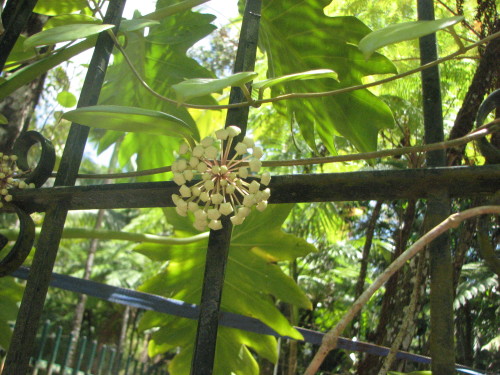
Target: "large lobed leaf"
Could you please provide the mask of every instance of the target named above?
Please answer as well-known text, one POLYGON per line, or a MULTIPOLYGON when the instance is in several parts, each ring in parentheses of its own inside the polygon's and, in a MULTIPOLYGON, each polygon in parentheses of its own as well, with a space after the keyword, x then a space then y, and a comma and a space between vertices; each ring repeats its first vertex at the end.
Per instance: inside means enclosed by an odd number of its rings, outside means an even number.
MULTIPOLYGON (((293 280, 286 275, 275 262, 282 260, 291 260, 315 250, 313 246, 302 239, 285 233, 281 230, 281 226, 291 210, 291 205, 272 205, 263 213, 253 212, 242 225, 234 228, 229 255, 221 306, 222 310, 254 317, 259 319, 281 334, 296 338, 301 338, 300 334, 294 329, 275 306, 274 298, 303 308, 311 308, 311 303, 293 280)), ((162 262, 168 261, 168 266, 160 273, 143 284, 140 290, 182 300, 189 303, 199 303, 200 299, 205 257, 208 239, 183 246, 158 246, 154 244, 143 244, 134 249, 154 260, 162 262)), ((258 374, 258 366, 248 350, 250 348, 265 358, 275 362, 277 358, 276 340, 272 337, 254 334, 228 328, 224 328, 219 331, 215 366, 217 374, 258 374)), ((171 363, 170 370, 175 375, 188 373, 196 326, 195 322, 151 312, 147 312, 141 321, 140 328, 145 329, 156 327, 162 327, 153 334, 150 346, 150 356, 181 346, 182 350, 171 363)), ((198 233, 192 228, 189 218, 177 217, 171 214, 172 209, 167 209, 167 215, 180 235, 191 235, 198 233)))
MULTIPOLYGON (((156 25, 151 25, 149 34, 146 38, 141 31, 130 31, 125 33, 127 39, 126 52, 141 76, 156 91, 165 96, 174 98, 175 94, 171 86, 187 79, 196 78, 214 78, 211 73, 186 55, 186 51, 199 40, 215 29, 211 22, 216 17, 206 14, 201 14, 186 10, 169 16, 156 25)), ((136 107, 167 113, 183 121, 189 128, 194 130, 193 138, 198 140, 199 136, 196 124, 186 109, 158 99, 145 90, 133 75, 121 55, 116 53, 113 65, 107 70, 106 79, 100 98, 100 104, 136 107)), ((146 134, 128 133, 119 149, 119 159, 122 166, 132 158, 137 158, 137 169, 155 168, 173 163, 181 139, 164 136, 151 137, 146 134)), ((102 151, 120 137, 119 133, 109 132, 103 136, 96 137, 99 143, 99 151, 102 151)), ((162 0, 157 3, 158 10, 180 2, 162 0)), ((141 180, 165 180, 168 176, 162 174, 141 178, 141 180)), ((211 97, 195 99, 196 103, 217 104, 211 97)))
MULTIPOLYGON (((356 45, 360 39, 369 33, 370 29, 355 17, 327 17, 322 9, 329 4, 330 0, 310 0, 306 1, 286 0, 264 0, 262 14, 261 43, 266 52, 269 64, 268 74, 271 78, 303 71, 318 69, 330 69, 336 72, 340 82, 330 78, 307 81, 288 82, 282 91, 275 89, 273 93, 295 92, 299 93, 328 91, 360 84, 361 78, 368 75, 393 73, 397 70, 388 59, 379 54, 375 54, 367 61, 356 45)), ((350 140, 360 152, 376 150, 378 130, 393 127, 393 118, 389 107, 366 89, 355 92, 309 100, 291 100, 278 106, 296 119, 305 139, 311 148, 316 149, 316 134, 330 151, 335 154, 334 137, 339 134, 350 140)))

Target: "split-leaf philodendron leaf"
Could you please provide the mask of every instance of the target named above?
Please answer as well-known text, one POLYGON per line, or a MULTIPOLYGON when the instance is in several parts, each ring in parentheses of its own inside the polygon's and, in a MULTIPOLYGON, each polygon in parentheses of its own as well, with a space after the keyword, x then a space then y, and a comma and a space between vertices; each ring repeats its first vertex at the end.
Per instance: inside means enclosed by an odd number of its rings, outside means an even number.
POLYGON ((357 45, 367 59, 379 48, 392 44, 407 40, 415 39, 435 32, 449 27, 463 20, 464 16, 456 16, 453 17, 429 21, 416 21, 390 25, 382 29, 374 31, 367 35, 357 45))
MULTIPOLYGON (((289 82, 279 87, 273 88, 273 95, 293 92, 300 93, 329 91, 360 84, 362 77, 377 74, 396 73, 396 68, 388 59, 379 54, 375 54, 367 61, 356 45, 364 36, 370 33, 370 29, 355 17, 327 17, 323 10, 331 0, 263 0, 260 36, 261 44, 268 57, 268 76, 272 78, 309 70, 322 69, 331 69, 337 73, 339 82, 331 78, 289 82)), ((391 111, 387 105, 366 89, 334 96, 303 100, 291 100, 275 103, 281 112, 285 112, 297 122, 303 136, 312 149, 316 149, 317 135, 331 153, 335 153, 334 137, 340 134, 354 144, 359 151, 372 151, 376 149, 378 130, 392 127, 394 122, 391 111)))
MULTIPOLYGON (((222 299, 222 310, 258 318, 280 334, 300 339, 300 335, 288 322, 275 306, 275 300, 293 304, 301 308, 311 308, 311 303, 293 280, 284 273, 276 263, 277 261, 292 260, 316 250, 304 239, 282 232, 281 226, 291 210, 292 205, 271 205, 262 213, 254 211, 243 224, 234 228, 229 254, 222 299)), ((168 261, 168 267, 141 286, 141 290, 197 304, 200 300, 203 272, 208 239, 186 245, 165 246, 153 244, 138 245, 135 250, 159 262, 168 261)), ((222 375, 234 373, 243 375, 258 374, 258 365, 248 349, 254 350, 258 355, 276 362, 277 356, 276 338, 228 328, 221 328, 219 332, 214 373, 222 375)), ((180 346, 182 348, 171 364, 169 369, 174 375, 188 374, 197 322, 147 311, 140 323, 140 329, 159 328, 153 335, 149 350, 151 356, 180 346)), ((192 235, 198 232, 193 228, 189 218, 178 217, 173 209, 166 209, 167 220, 176 228, 177 235, 192 235)))
POLYGON ((139 132, 151 134, 167 135, 177 137, 193 138, 196 134, 196 129, 191 128, 183 121, 171 115, 159 111, 155 111, 142 108, 108 105, 99 105, 80 108, 67 112, 63 116, 64 119, 92 127, 110 130, 126 132, 139 132))

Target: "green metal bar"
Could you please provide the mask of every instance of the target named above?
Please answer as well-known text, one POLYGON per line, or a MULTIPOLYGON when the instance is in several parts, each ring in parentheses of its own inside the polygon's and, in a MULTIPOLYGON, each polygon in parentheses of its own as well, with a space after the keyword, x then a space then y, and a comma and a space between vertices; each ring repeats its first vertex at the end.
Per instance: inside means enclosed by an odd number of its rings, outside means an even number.
POLYGON ((116 350, 115 348, 111 348, 110 351, 110 358, 108 362, 108 366, 107 375, 112 375, 113 366, 116 354, 116 350))
POLYGON ((92 343, 89 358, 88 360, 86 369, 84 374, 87 375, 91 374, 92 366, 95 358, 97 347, 97 341, 93 339, 92 343))
MULTIPOLYGON (((432 360, 431 369, 433 374, 446 375, 455 374, 454 326, 453 301, 454 296, 453 283, 453 268, 448 231, 431 243, 428 247, 430 258, 430 299, 431 321, 430 348, 432 360)), ((426 144, 444 141, 444 135, 441 92, 439 70, 437 66, 422 71, 422 86, 425 139, 426 144)), ((434 192, 427 202, 427 209, 424 221, 429 229, 433 227, 450 215, 450 202, 449 193, 445 188, 434 192)), ((432 34, 420 38, 420 53, 422 65, 438 59, 436 34, 432 34)), ((433 0, 417 0, 418 20, 434 20, 434 7, 433 0)), ((445 166, 446 162, 445 150, 428 152, 426 159, 428 167, 433 167, 445 166)))
POLYGON ((103 370, 104 364, 104 360, 106 356, 107 351, 107 347, 106 345, 102 345, 104 346, 102 347, 99 355, 98 366, 97 370, 96 375, 103 375, 102 368, 103 370))
POLYGON ((72 375, 78 375, 78 374, 80 370, 83 359, 85 354, 87 343, 87 338, 88 337, 84 336, 79 340, 79 346, 77 356, 77 361, 73 368, 72 375))
POLYGON ((39 363, 42 359, 48 336, 51 325, 50 321, 48 319, 44 324, 42 330, 40 341, 38 354, 34 360, 34 368, 33 375, 37 375, 39 369, 38 367, 39 363))
POLYGON ((64 356, 62 364, 61 363, 60 374, 58 375, 65 375, 66 373, 66 368, 69 360, 71 349, 73 343, 74 337, 72 333, 70 333, 68 337, 68 342, 66 348, 66 352, 64 356))
POLYGON ((126 361, 125 370, 125 371, 124 375, 128 375, 129 368, 132 357, 130 356, 128 356, 126 361))
POLYGON ((114 374, 118 375, 120 370, 120 368, 123 358, 123 352, 119 352, 117 356, 116 362, 114 364, 112 374, 114 374))
POLYGON ((53 350, 47 366, 47 375, 51 375, 53 371, 54 364, 57 358, 59 351, 62 334, 62 326, 58 326, 57 329, 53 350))
POLYGON ((133 367, 133 371, 132 375, 136 375, 137 367, 138 369, 138 363, 139 363, 137 359, 134 358, 133 361, 134 365, 133 367))
MULTIPOLYGON (((222 296, 225 273, 231 237, 232 224, 228 216, 223 216, 221 220, 223 226, 221 230, 210 232, 206 258, 198 324, 190 375, 212 375, 215 360, 217 336, 220 312, 220 304, 222 296)), ((262 0, 247 0, 242 24, 235 63, 234 72, 254 71, 257 47, 261 8, 262 0)), ((249 107, 228 110, 225 126, 236 125, 240 127, 242 133, 235 139, 235 143, 245 136, 248 119, 249 107)), ((230 93, 229 103, 237 103, 245 100, 241 88, 233 87, 230 93)))
MULTIPOLYGON (((45 216, 29 276, 19 311, 6 360, 5 373, 19 375, 29 374, 29 359, 32 352, 35 339, 58 250, 59 245, 69 206, 67 201, 62 200, 47 211, 45 216)), ((98 99, 113 46, 113 42, 107 33, 101 33, 98 38, 84 83, 78 106, 82 107, 96 104, 98 99)), ((89 130, 88 127, 72 123, 54 185, 59 186, 74 185, 82 157, 89 130)), ((110 2, 104 18, 104 23, 119 25, 124 6, 126 0, 116 0, 110 2)))

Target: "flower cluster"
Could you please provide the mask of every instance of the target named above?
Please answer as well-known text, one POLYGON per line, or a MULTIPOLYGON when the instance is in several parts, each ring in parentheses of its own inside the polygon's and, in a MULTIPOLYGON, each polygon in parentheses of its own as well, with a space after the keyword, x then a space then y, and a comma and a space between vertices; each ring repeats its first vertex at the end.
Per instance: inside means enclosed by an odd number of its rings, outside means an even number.
POLYGON ((265 210, 270 194, 270 189, 265 187, 269 184, 271 177, 268 171, 258 175, 261 165, 262 149, 255 144, 252 138, 247 136, 234 146, 234 156, 230 158, 229 154, 235 137, 242 131, 235 125, 216 131, 216 139, 209 137, 204 138, 199 145, 192 148, 186 143, 182 144, 179 151, 181 157, 172 164, 173 181, 180 186, 180 195, 173 193, 172 198, 179 216, 187 216, 187 212, 192 212, 195 218, 194 227, 199 230, 206 230, 207 227, 213 230, 222 229, 222 224, 220 219, 222 215, 233 215, 229 218, 234 225, 242 224, 254 205, 259 212, 265 210), (199 174, 202 180, 190 186, 186 184, 199 174), (219 142, 225 142, 225 147, 219 156, 219 142), (249 177, 255 177, 251 182, 245 181, 249 177))
POLYGON ((33 184, 27 184, 23 181, 15 180, 16 174, 19 171, 16 164, 17 156, 13 155, 5 155, 2 153, 0 153, 0 207, 3 207, 3 202, 10 202, 13 197, 9 193, 9 189, 16 187, 22 189, 29 187, 29 188, 33 188, 36 186, 33 184))

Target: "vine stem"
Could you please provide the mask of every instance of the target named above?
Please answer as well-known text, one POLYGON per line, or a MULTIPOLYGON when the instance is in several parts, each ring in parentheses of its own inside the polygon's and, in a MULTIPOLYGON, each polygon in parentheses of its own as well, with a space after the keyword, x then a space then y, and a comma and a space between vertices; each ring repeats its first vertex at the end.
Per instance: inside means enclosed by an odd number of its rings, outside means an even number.
POLYGON ((289 93, 266 99, 223 105, 198 105, 186 103, 181 103, 160 94, 150 87, 137 70, 116 37, 111 30, 107 30, 115 45, 122 55, 132 71, 143 87, 154 96, 163 101, 188 108, 198 109, 215 110, 245 107, 259 107, 263 104, 276 102, 284 100, 313 98, 331 96, 376 86, 396 80, 414 74, 452 59, 466 52, 492 40, 500 36, 500 32, 494 33, 466 47, 460 48, 455 52, 447 56, 440 58, 411 70, 383 79, 366 84, 351 86, 331 91, 308 93, 289 93))
POLYGON ((337 324, 334 328, 329 331, 324 337, 321 345, 305 372, 304 375, 314 375, 317 371, 330 351, 336 348, 338 339, 346 327, 377 290, 381 288, 386 281, 410 259, 423 249, 427 245, 439 236, 450 229, 458 227, 461 222, 476 216, 488 214, 500 214, 500 205, 490 206, 481 206, 473 208, 453 214, 429 231, 419 239, 386 268, 352 305, 350 309, 337 324))
MULTIPOLYGON (((299 159, 265 161, 261 162, 263 167, 276 167, 289 166, 310 165, 365 160, 393 156, 397 156, 405 154, 431 151, 460 146, 474 140, 478 139, 495 132, 500 124, 500 119, 496 119, 491 122, 484 125, 472 132, 462 137, 447 141, 418 146, 397 148, 393 149, 362 153, 324 157, 319 157, 299 159)), ((112 179, 127 178, 151 175, 163 173, 171 171, 171 165, 157 168, 133 172, 105 174, 79 174, 77 178, 84 179, 112 179)), ((248 163, 241 162, 241 166, 246 166, 248 163)), ((55 177, 55 173, 50 177, 55 177)))

